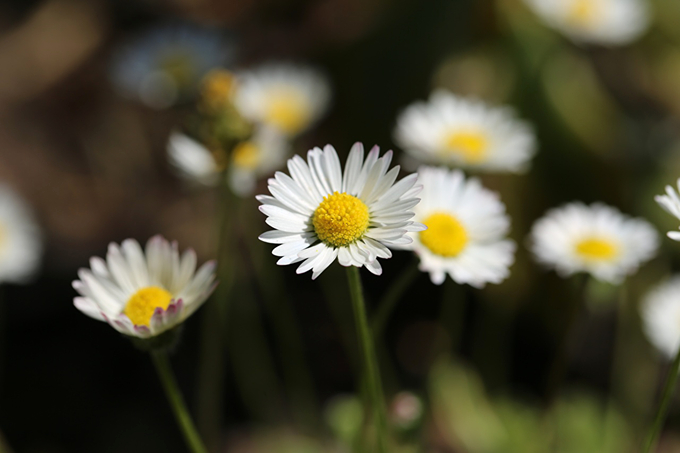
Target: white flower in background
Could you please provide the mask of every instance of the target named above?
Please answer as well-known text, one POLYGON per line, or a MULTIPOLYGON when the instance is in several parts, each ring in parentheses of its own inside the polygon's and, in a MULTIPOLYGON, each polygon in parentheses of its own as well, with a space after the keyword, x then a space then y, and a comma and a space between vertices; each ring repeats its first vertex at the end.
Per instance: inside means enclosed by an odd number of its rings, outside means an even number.
POLYGON ((565 34, 569 38, 576 42, 610 45, 619 45, 628 43, 635 40, 649 27, 649 14, 646 0, 524 0, 527 5, 550 26, 565 34))
POLYGON ((40 230, 28 205, 8 186, 0 185, 0 282, 23 283, 30 279, 39 268, 42 251, 42 242, 40 230))
POLYGON ((391 258, 391 251, 386 247, 409 244, 412 240, 405 234, 410 231, 421 231, 425 226, 413 221, 412 208, 420 201, 416 196, 422 187, 414 185, 418 175, 412 174, 395 183, 399 170, 398 166, 387 171, 393 154, 389 151, 379 158, 379 148, 374 146, 364 161, 364 149, 362 143, 356 143, 351 149, 343 173, 337 153, 330 144, 323 149, 315 148, 308 152, 307 161, 297 155, 287 161, 291 177, 279 171, 269 182, 269 190, 273 196, 259 195, 260 209, 267 216, 266 223, 274 229, 259 236, 262 241, 279 245, 273 251, 273 255, 281 257, 276 264, 285 265, 303 261, 297 270, 298 275, 312 269, 314 279, 337 258, 342 266, 365 266, 372 274, 380 275, 382 271, 378 258, 391 258))
MULTIPOLYGON (((666 195, 659 195, 655 196, 655 201, 666 211, 680 220, 680 199, 674 188, 669 185, 665 187, 666 195)), ((680 232, 676 231, 671 231, 667 233, 668 237, 676 241, 680 241, 680 232)), ((680 178, 677 183, 680 191, 680 178)))
POLYGON ((507 107, 492 107, 479 100, 458 96, 443 90, 435 90, 427 102, 417 102, 409 106, 399 115, 394 133, 395 142, 412 156, 425 163, 442 164, 492 172, 521 172, 527 169, 536 149, 536 140, 532 129, 527 123, 516 118, 514 111, 507 107))
POLYGON ((640 308, 640 312, 643 324, 643 330, 651 343, 665 355, 669 358, 674 358, 680 346, 680 276, 677 275, 658 285, 646 294, 640 308))
POLYGON ((275 64, 269 63, 250 71, 246 71, 238 74, 238 81, 234 97, 234 103, 242 115, 250 121, 275 127, 287 136, 292 137, 304 132, 324 114, 328 108, 331 92, 327 78, 317 70, 307 67, 288 64, 275 64))
POLYGON ((228 181, 233 192, 240 196, 247 196, 252 195, 259 178, 270 174, 275 170, 282 167, 290 153, 291 148, 287 138, 274 128, 265 126, 259 126, 255 130, 251 138, 238 144, 234 149, 231 154, 228 172, 228 181))
POLYGON ((90 269, 80 269, 78 273, 79 279, 73 282, 73 287, 82 297, 74 298, 74 305, 83 313, 95 319, 109 323, 116 330, 127 335, 143 338, 153 337, 174 327, 181 323, 198 309, 213 291, 215 286, 215 261, 207 262, 196 271, 196 254, 190 248, 180 256, 176 242, 170 243, 159 235, 148 240, 145 253, 137 241, 128 238, 119 246, 113 242, 109 246, 106 260, 98 257, 90 258, 90 269))
POLYGON ((172 132, 168 140, 167 149, 169 161, 178 172, 180 176, 190 181, 194 181, 206 185, 216 185, 219 181, 219 175, 223 168, 218 162, 214 154, 200 143, 181 133, 177 132, 172 132))
POLYGON ((556 269, 560 275, 566 276, 579 272, 586 272, 601 280, 617 284, 626 276, 636 271, 640 264, 650 259, 655 255, 658 245, 658 234, 646 220, 634 219, 624 215, 614 208, 598 203, 588 206, 579 202, 573 202, 562 207, 552 209, 534 224, 530 237, 532 250, 538 261, 556 269))
POLYGON ((150 107, 158 109, 166 108, 188 97, 196 92, 204 75, 214 68, 226 65, 234 58, 234 48, 219 30, 198 27, 193 25, 167 24, 146 31, 120 48, 113 58, 111 70, 111 78, 115 86, 124 96, 141 101, 150 107))
POLYGON ((515 244, 506 238, 509 230, 510 221, 497 194, 484 188, 477 178, 466 179, 461 170, 450 171, 446 168, 422 167, 418 170, 418 180, 423 186, 421 201, 415 208, 415 220, 427 226, 427 230, 410 234, 414 241, 407 248, 412 249, 420 259, 419 270, 428 272, 433 284, 443 284, 447 274, 458 283, 482 288, 486 283, 499 283, 509 275, 509 267, 514 261, 515 244))
POLYGON ((260 126, 255 129, 251 138, 236 145, 229 157, 222 151, 212 152, 201 144, 185 135, 174 131, 169 138, 167 149, 169 160, 181 176, 188 180, 211 186, 218 184, 221 173, 227 167, 227 176, 230 187, 234 193, 240 196, 247 196, 252 195, 258 179, 268 175, 283 165, 290 152, 290 145, 287 139, 277 130, 270 127, 260 126))

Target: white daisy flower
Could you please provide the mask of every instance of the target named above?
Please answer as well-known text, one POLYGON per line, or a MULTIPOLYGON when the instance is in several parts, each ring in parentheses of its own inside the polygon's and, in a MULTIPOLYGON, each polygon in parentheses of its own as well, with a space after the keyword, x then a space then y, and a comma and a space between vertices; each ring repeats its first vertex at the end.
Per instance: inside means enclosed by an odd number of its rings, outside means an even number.
POLYGON ((210 186, 218 184, 222 171, 228 166, 227 176, 230 187, 234 193, 240 196, 248 196, 253 193, 258 179, 271 173, 282 166, 290 152, 290 145, 286 138, 277 130, 270 127, 260 126, 255 129, 251 138, 236 145, 228 158, 223 152, 212 152, 196 141, 183 134, 176 132, 172 133, 169 139, 167 151, 169 159, 180 175, 186 179, 210 186))
POLYGON ((123 334, 143 338, 154 337, 180 324, 200 307, 215 288, 215 261, 207 262, 196 271, 196 254, 190 248, 180 256, 176 242, 170 243, 159 235, 148 240, 145 253, 136 240, 127 239, 119 246, 113 242, 109 246, 106 260, 98 257, 90 258, 90 269, 80 269, 78 273, 79 279, 73 282, 73 287, 82 297, 73 298, 75 307, 85 314, 95 319, 106 322, 123 334))
POLYGON ((259 195, 260 209, 267 216, 266 223, 274 229, 259 236, 262 241, 279 245, 273 251, 273 255, 281 257, 276 264, 285 265, 303 261, 297 270, 298 275, 312 269, 314 279, 336 259, 344 266, 364 266, 375 275, 380 275, 382 271, 378 258, 391 258, 391 252, 387 247, 407 244, 411 242, 406 232, 424 230, 424 226, 413 221, 411 209, 420 201, 415 197, 422 187, 414 185, 418 175, 412 174, 395 183, 399 170, 397 166, 388 171, 392 156, 391 150, 379 159, 379 148, 375 146, 364 161, 364 149, 362 143, 356 143, 351 149, 343 173, 337 153, 331 145, 310 150, 306 161, 297 155, 287 161, 291 177, 279 171, 268 182, 272 196, 259 195))
POLYGON ((648 292, 640 306, 640 311, 643 324, 643 330, 651 343, 667 357, 674 358, 680 346, 680 275, 677 275, 658 285, 648 292))
MULTIPOLYGON (((659 195, 655 196, 655 201, 666 211, 680 220, 680 199, 674 188, 669 185, 665 186, 666 195, 659 195)), ((668 237, 676 241, 680 241, 680 232, 676 231, 671 231, 667 233, 668 237)), ((680 178, 677 183, 680 191, 680 178)))
POLYGON ((252 195, 258 179, 271 173, 282 166, 291 152, 290 144, 285 136, 280 133, 278 129, 265 126, 259 126, 255 130, 251 138, 238 144, 231 153, 228 175, 229 184, 233 192, 240 196, 248 196, 252 195))
POLYGON ((305 131, 326 112, 330 99, 330 88, 327 78, 315 69, 287 64, 270 64, 263 65, 256 69, 238 74, 238 82, 234 96, 234 103, 242 115, 250 121, 275 127, 291 138, 305 131))
POLYGON ((111 78, 115 86, 124 96, 141 101, 150 107, 160 109, 167 108, 195 92, 204 76, 213 68, 226 65, 234 58, 234 47, 226 40, 220 31, 186 24, 173 24, 160 26, 147 31, 122 47, 114 56, 111 68, 111 78))
POLYGON ((626 216, 614 208, 598 203, 588 206, 579 202, 573 202, 562 207, 553 209, 535 223, 530 234, 531 247, 538 261, 556 269, 560 275, 566 276, 579 272, 586 272, 601 280, 618 284, 626 276, 636 271, 640 264, 650 259, 655 255, 658 245, 658 234, 647 221, 626 216))
POLYGON ((8 186, 0 185, 0 282, 24 283, 34 275, 38 268, 43 248, 40 230, 28 205, 8 186))
POLYGON ((649 14, 646 0, 524 0, 527 5, 550 26, 556 29, 574 41, 578 42, 608 45, 619 45, 628 43, 633 41, 645 32, 649 24, 649 14))
POLYGON ((492 172, 521 172, 526 170, 536 150, 536 141, 532 129, 527 123, 516 118, 514 111, 507 107, 491 107, 479 100, 458 96, 443 90, 434 90, 428 102, 417 102, 409 106, 399 115, 394 133, 395 142, 414 157, 426 163, 451 165, 492 172))
POLYGON ((476 177, 466 180, 461 170, 450 171, 446 168, 422 167, 418 170, 418 180, 423 186, 421 201, 415 208, 415 220, 427 226, 427 230, 410 234, 414 241, 409 246, 420 258, 419 270, 430 273, 431 282, 438 285, 443 283, 447 273, 455 282, 481 288, 487 283, 499 283, 509 276, 509 267, 514 261, 515 244, 506 238, 509 230, 510 221, 497 194, 484 188, 476 177))

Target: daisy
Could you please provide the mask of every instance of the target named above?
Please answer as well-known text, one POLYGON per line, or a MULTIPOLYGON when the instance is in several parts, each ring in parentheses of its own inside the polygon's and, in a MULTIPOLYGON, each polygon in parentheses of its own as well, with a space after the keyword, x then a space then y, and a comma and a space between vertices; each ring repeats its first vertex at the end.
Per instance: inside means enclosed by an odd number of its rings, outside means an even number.
POLYGON ((525 170, 536 150, 536 141, 531 127, 526 123, 516 118, 514 111, 507 107, 492 107, 479 100, 458 96, 443 90, 437 90, 432 93, 428 102, 417 102, 409 106, 399 115, 394 133, 395 142, 414 157, 427 163, 460 166, 483 171, 502 172, 520 172, 525 170))
POLYGON ((614 208, 598 203, 588 206, 579 202, 573 202, 562 207, 553 209, 535 223, 530 234, 531 247, 538 261, 556 269, 559 274, 566 276, 579 272, 586 272, 601 280, 617 284, 626 276, 636 271, 640 264, 650 259, 655 255, 658 245, 658 234, 646 220, 629 218, 614 208))
POLYGON ((509 267, 514 261, 515 244, 506 238, 511 223, 497 194, 484 188, 477 178, 466 179, 461 170, 450 171, 443 167, 421 167, 418 171, 418 180, 423 186, 421 201, 415 208, 415 220, 427 226, 427 230, 410 234, 414 241, 407 247, 413 250, 420 259, 419 269, 430 274, 431 281, 438 285, 444 283, 447 273, 455 282, 481 288, 487 283, 499 283, 509 275, 509 267))
POLYGON ((39 265, 43 247, 39 228, 28 205, 8 186, 0 185, 0 282, 23 283, 30 279, 35 273, 39 265))
POLYGON ((243 116, 253 122, 273 126, 289 137, 295 136, 305 131, 323 115, 328 107, 330 96, 330 88, 326 77, 316 70, 308 67, 296 66, 289 64, 273 64, 269 63, 238 75, 238 81, 234 97, 234 103, 243 116))
POLYGON ((109 246, 106 260, 96 257, 90 259, 90 269, 80 269, 78 273, 79 279, 73 282, 73 287, 82 297, 74 297, 74 305, 85 314, 95 319, 106 322, 119 332, 133 337, 148 338, 156 336, 180 324, 200 307, 212 292, 215 286, 215 261, 207 262, 196 271, 196 254, 190 248, 180 256, 176 242, 170 243, 159 235, 148 240, 145 253, 136 240, 127 239, 119 246, 113 242, 109 246))
POLYGON ((237 144, 229 156, 221 150, 211 151, 196 141, 183 134, 175 132, 170 135, 167 149, 170 162, 177 169, 180 177, 206 185, 213 186, 219 183, 221 173, 227 168, 227 176, 230 187, 234 193, 240 196, 248 196, 253 193, 256 183, 259 178, 270 174, 276 169, 282 166, 290 152, 290 145, 284 136, 274 128, 262 126, 255 129, 251 138, 237 144))
POLYGON ((640 307, 640 311, 643 324, 643 330, 651 343, 667 357, 672 359, 676 354, 680 345, 680 275, 677 275, 655 287, 645 296, 640 307))
POLYGON ((287 161, 291 177, 279 171, 268 182, 272 196, 259 195, 260 209, 267 217, 266 223, 274 229, 259 236, 262 241, 279 245, 273 251, 273 255, 281 257, 277 264, 286 265, 303 261, 297 270, 298 274, 312 270, 314 279, 336 259, 344 266, 365 266, 372 274, 380 275, 382 271, 378 258, 391 258, 391 252, 387 247, 407 244, 411 242, 406 232, 423 230, 424 226, 413 221, 411 209, 420 201, 415 197, 422 187, 414 185, 418 175, 412 174, 395 183, 399 170, 397 166, 388 171, 392 156, 391 150, 379 158, 379 148, 375 146, 364 161, 364 149, 362 143, 357 143, 351 148, 343 174, 337 153, 331 145, 310 150, 306 161, 297 155, 287 161))
POLYGON ((264 126, 259 126, 255 130, 251 138, 238 144, 231 153, 228 171, 228 181, 233 192, 240 196, 248 196, 252 195, 258 179, 271 173, 282 166, 290 154, 290 145, 287 139, 275 128, 264 126))
MULTIPOLYGON (((669 185, 665 187, 666 195, 659 195, 655 196, 655 201, 665 210, 680 220, 680 199, 674 188, 669 185)), ((671 231, 667 233, 668 237, 676 241, 680 241, 680 232, 676 231, 671 231)), ((677 183, 680 191, 680 178, 677 183)))
POLYGON ((141 101, 150 107, 159 109, 166 108, 186 98, 195 92, 203 76, 212 69, 229 63, 234 57, 234 49, 219 31, 186 24, 167 24, 147 31, 119 49, 112 60, 111 77, 114 85, 122 95, 141 101))
POLYGON ((218 152, 214 153, 209 150, 197 141, 179 132, 172 132, 169 138, 167 146, 168 159, 180 176, 187 180, 210 186, 215 185, 219 182, 219 177, 220 173, 224 168, 224 164, 220 162, 224 160, 218 152))
POLYGON ((527 5, 550 26, 563 33, 573 41, 578 42, 608 45, 619 45, 628 43, 636 39, 648 29, 649 15, 646 1, 640 0, 524 0, 527 5))

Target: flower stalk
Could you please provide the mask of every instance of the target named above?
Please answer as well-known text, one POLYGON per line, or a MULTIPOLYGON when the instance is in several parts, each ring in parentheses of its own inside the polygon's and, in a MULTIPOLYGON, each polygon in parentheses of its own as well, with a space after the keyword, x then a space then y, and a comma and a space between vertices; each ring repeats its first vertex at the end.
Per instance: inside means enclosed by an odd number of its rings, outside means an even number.
POLYGON ((676 385, 680 371, 680 349, 679 347, 666 380, 662 394, 662 398, 653 423, 648 434, 643 451, 647 453, 651 452, 654 445, 663 426, 676 385))
POLYGON ((207 453, 207 450, 202 441, 191 417, 188 411, 182 395, 170 366, 166 350, 157 350, 151 352, 151 357, 164 390, 167 398, 171 406, 176 419, 181 429, 188 447, 192 453, 207 453))
POLYGON ((382 453, 387 453, 387 422, 386 411, 382 387, 373 340, 367 318, 366 309, 359 269, 350 265, 347 269, 347 274, 355 322, 363 363, 363 381, 366 385, 365 400, 365 413, 372 413, 374 419, 377 444, 377 452, 382 453))

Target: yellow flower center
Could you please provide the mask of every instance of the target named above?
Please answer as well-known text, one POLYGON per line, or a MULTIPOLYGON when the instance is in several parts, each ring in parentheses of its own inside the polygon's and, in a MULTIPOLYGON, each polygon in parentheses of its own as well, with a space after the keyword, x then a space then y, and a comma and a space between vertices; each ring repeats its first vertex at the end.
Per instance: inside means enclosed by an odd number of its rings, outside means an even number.
POLYGON ((169 305, 172 299, 172 295, 164 289, 154 286, 139 289, 128 301, 123 312, 135 325, 143 325, 148 326, 156 308, 160 307, 165 310, 169 305))
POLYGON ((286 134, 293 135, 302 131, 308 124, 310 120, 310 113, 308 104, 303 96, 299 93, 295 91, 282 89, 271 94, 266 114, 266 121, 273 125, 286 134))
POLYGON ((582 258, 591 261, 605 261, 614 258, 618 253, 618 246, 613 242, 609 240, 598 238, 587 238, 577 243, 576 248, 576 253, 582 258))
POLYGON ((218 69, 210 71, 204 78, 201 91, 202 100, 206 105, 212 108, 217 109, 225 105, 230 102, 236 82, 234 75, 230 71, 218 69))
POLYGON ((336 191, 331 195, 326 196, 315 211, 312 220, 315 231, 319 239, 329 245, 336 247, 346 246, 360 239, 365 233, 369 225, 369 210, 365 203, 354 196, 336 191))
POLYGON ((595 0, 574 0, 567 13, 567 21, 572 24, 578 26, 588 26, 596 18, 598 7, 598 2, 595 0))
POLYGON ((254 169, 260 163, 260 149, 256 144, 251 141, 245 141, 238 144, 233 151, 232 157, 234 165, 246 169, 254 169))
POLYGON ((466 230, 459 220, 447 213, 434 213, 427 217, 423 222, 429 229, 420 232, 420 242, 435 254, 446 257, 455 257, 464 249, 468 242, 468 235, 466 230))
POLYGON ((458 154, 467 162, 474 163, 482 161, 486 155, 488 147, 488 140, 483 133, 471 131, 470 132, 462 131, 448 133, 444 138, 443 143, 444 149, 446 153, 458 154))

